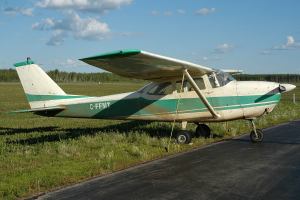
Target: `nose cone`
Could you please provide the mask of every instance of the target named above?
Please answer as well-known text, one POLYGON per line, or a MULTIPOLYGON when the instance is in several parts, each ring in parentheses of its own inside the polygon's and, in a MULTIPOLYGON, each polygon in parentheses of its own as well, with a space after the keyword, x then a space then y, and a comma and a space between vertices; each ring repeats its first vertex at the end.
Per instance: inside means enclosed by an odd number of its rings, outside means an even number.
POLYGON ((282 93, 291 91, 292 90, 296 88, 296 86, 291 84, 280 84, 279 86, 280 90, 282 93))

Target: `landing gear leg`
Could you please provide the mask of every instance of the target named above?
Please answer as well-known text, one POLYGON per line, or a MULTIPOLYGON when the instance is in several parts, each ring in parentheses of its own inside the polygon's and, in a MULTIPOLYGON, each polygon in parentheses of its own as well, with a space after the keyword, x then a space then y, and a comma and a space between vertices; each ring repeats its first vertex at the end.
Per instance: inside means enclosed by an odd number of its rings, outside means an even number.
POLYGON ((263 133, 261 129, 256 129, 256 127, 253 119, 250 119, 250 120, 252 127, 253 130, 250 133, 250 139, 252 143, 258 143, 263 141, 263 133))

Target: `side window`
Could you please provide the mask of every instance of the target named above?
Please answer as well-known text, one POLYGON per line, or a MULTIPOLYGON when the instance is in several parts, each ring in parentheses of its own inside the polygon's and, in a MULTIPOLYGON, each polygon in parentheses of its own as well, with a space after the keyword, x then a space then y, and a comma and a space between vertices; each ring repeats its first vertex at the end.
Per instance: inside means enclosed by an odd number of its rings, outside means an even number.
POLYGON ((150 83, 146 85, 139 89, 137 92, 142 94, 142 93, 146 92, 149 88, 151 88, 152 83, 150 83))
MULTIPOLYGON (((200 90, 204 90, 205 88, 205 86, 203 78, 194 78, 195 83, 196 83, 200 90)), ((185 82, 184 80, 184 89, 185 87, 187 91, 194 91, 194 89, 190 83, 186 80, 185 82)), ((182 81, 181 83, 181 81, 177 81, 176 84, 177 93, 178 92, 180 92, 181 86, 182 81)))
POLYGON ((153 95, 164 95, 171 94, 173 91, 173 87, 171 83, 172 82, 163 82, 165 83, 161 83, 156 85, 148 91, 148 94, 153 95))
POLYGON ((198 78, 194 79, 194 80, 199 88, 201 90, 205 89, 205 86, 203 78, 198 78))

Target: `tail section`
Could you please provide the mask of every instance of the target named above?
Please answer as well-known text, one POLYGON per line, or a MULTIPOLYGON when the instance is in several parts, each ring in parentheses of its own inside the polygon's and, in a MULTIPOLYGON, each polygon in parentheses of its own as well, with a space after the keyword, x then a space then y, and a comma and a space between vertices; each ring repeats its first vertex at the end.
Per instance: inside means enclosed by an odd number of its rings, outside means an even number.
POLYGON ((49 107, 50 106, 56 106, 58 102, 51 102, 51 100, 57 100, 61 99, 72 98, 73 95, 67 95, 48 75, 36 64, 32 60, 28 59, 26 61, 14 64, 27 98, 32 109, 49 107))

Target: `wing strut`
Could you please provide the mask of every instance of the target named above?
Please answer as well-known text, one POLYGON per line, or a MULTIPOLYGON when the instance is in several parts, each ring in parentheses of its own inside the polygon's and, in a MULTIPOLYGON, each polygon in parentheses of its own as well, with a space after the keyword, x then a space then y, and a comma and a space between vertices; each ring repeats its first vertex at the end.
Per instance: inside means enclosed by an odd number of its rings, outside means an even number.
POLYGON ((213 116, 214 118, 218 118, 221 117, 220 114, 216 113, 216 112, 210 104, 197 85, 193 79, 188 72, 187 68, 186 70, 185 68, 184 73, 190 83, 197 94, 209 111, 213 116))

